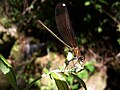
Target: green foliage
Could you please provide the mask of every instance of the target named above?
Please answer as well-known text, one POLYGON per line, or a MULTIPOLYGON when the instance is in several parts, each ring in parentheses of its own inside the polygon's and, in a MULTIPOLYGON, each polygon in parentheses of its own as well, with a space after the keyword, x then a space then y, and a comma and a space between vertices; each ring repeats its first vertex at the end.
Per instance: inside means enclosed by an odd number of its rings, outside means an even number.
POLYGON ((70 74, 76 79, 77 79, 80 84, 82 84, 82 86, 83 86, 85 90, 87 90, 86 84, 84 82, 81 78, 74 74, 70 74))
POLYGON ((119 44, 120 46, 120 38, 118 38, 117 41, 119 44))
POLYGON ((79 71, 78 75, 80 78, 87 79, 89 78, 89 74, 88 71, 84 70, 80 72, 79 71))
POLYGON ((55 81, 56 84, 58 88, 58 90, 68 90, 68 86, 65 79, 64 79, 63 75, 62 75, 58 73, 51 72, 51 75, 55 81))
POLYGON ((85 84, 84 81, 80 77, 78 77, 78 75, 75 75, 75 74, 70 74, 69 76, 66 77, 67 82, 69 83, 70 87, 72 90, 75 90, 79 88, 79 84, 81 85, 81 83, 85 90, 87 89, 85 84), (75 81, 78 81, 77 83, 75 81), (79 83, 78 83, 79 82, 79 83))
POLYGON ((34 79, 31 83, 26 86, 24 90, 29 90, 31 86, 37 82, 38 80, 42 78, 42 76, 37 77, 39 78, 34 79))
POLYGON ((11 19, 10 21, 7 17, 4 17, 0 18, 0 22, 5 28, 6 26, 6 28, 11 26, 11 19))
POLYGON ((68 90, 69 88, 68 87, 68 83, 67 82, 71 83, 70 84, 70 88, 74 90, 74 89, 78 89, 78 86, 79 84, 83 86, 85 90, 87 90, 85 82, 75 74, 71 73, 70 73, 67 75, 63 73, 58 73, 52 72, 51 74, 55 81, 57 85, 58 89, 59 90, 68 90), (79 83, 73 85, 73 81, 76 79, 79 83), (66 82, 66 80, 67 80, 67 81, 66 82))
POLYGON ((98 33, 101 33, 103 31, 101 27, 98 27, 97 30, 98 33))
MULTIPOLYGON (((32 83, 30 83, 26 86, 24 90, 29 90, 32 85, 34 84, 40 79, 48 75, 54 79, 57 86, 58 90, 68 90, 69 89, 68 86, 67 81, 66 81, 64 76, 66 75, 60 71, 56 71, 58 70, 54 71, 50 71, 49 73, 41 75, 37 78, 35 79, 31 78, 30 81, 32 83)), ((9 82, 15 89, 16 90, 18 90, 17 81, 16 83, 16 78, 13 71, 11 66, 1 54, 0 56, 0 68, 1 70, 4 74, 9 82)), ((69 75, 70 75, 74 78, 75 78, 80 82, 78 83, 82 84, 85 89, 86 90, 87 90, 86 87, 86 86, 83 80, 74 74, 70 73, 69 75)), ((72 85, 72 82, 71 83, 72 85)))
POLYGON ((88 6, 92 3, 90 1, 85 1, 85 6, 88 6))
POLYGON ((93 73, 95 70, 94 63, 96 62, 90 61, 88 62, 86 62, 85 65, 85 69, 77 74, 80 78, 84 79, 88 79, 91 73, 93 73))
POLYGON ((112 5, 112 7, 116 7, 119 11, 120 7, 120 2, 118 1, 114 2, 112 5))
POLYGON ((13 70, 11 66, 4 57, 0 54, 0 69, 4 74, 6 78, 9 82, 14 88, 16 90, 18 90, 18 88, 15 75, 14 74, 13 70))
POLYGON ((94 64, 96 63, 94 61, 90 61, 85 63, 85 67, 91 72, 89 73, 93 73, 95 69, 94 64))
MULTIPOLYGON (((119 22, 120 20, 120 2, 117 0, 83 0, 85 1, 79 0, 71 0, 66 2, 64 2, 68 4, 68 10, 70 14, 71 20, 73 20, 74 25, 76 25, 78 29, 78 31, 76 30, 75 32, 77 36, 78 44, 94 43, 93 41, 95 40, 92 40, 97 38, 97 42, 99 37, 100 40, 105 35, 111 39, 116 43, 120 45, 120 34, 119 36, 120 26, 119 22), (114 41, 113 38, 113 37, 115 37, 114 41), (75 16, 74 14, 75 12, 75 16)), ((5 11, 6 15, 12 20, 7 20, 7 18, 1 18, 1 23, 7 26, 9 26, 11 22, 12 22, 19 26, 19 31, 24 32, 28 32, 25 30, 27 30, 31 29, 37 38, 42 38, 42 41, 50 41, 49 35, 47 35, 47 32, 45 32, 40 35, 41 32, 43 32, 42 30, 39 32, 38 28, 35 22, 35 21, 39 19, 41 20, 49 27, 53 30, 57 30, 56 27, 54 16, 55 10, 55 5, 59 2, 58 0, 54 1, 42 1, 44 2, 37 0, 28 1, 26 0, 2 0, 2 2, 7 2, 8 5, 6 7, 5 3, 0 4, 0 5, 4 5, 4 10, 8 10, 9 11, 5 11), (44 38, 45 36, 45 40, 44 38)), ((15 78, 12 68, 8 63, 6 65, 6 60, 1 56, 0 66, 1 70, 6 76, 9 81, 13 87, 17 89, 16 79, 15 78)), ((87 70, 83 70, 82 72, 78 73, 78 77, 81 77, 78 79, 80 82, 80 78, 85 78, 85 79, 89 78, 89 75, 94 72, 94 64, 90 62, 85 65, 87 70)), ((66 81, 60 79, 62 75, 59 75, 59 73, 52 73, 53 78, 55 81, 58 87, 58 88, 62 88, 61 85, 67 85, 66 81), (60 87, 59 85, 60 83, 60 87)), ((42 78, 42 76, 41 76, 36 79, 32 81, 25 89, 26 90, 30 88, 36 81, 42 78)), ((70 77, 67 78, 67 81, 71 84, 69 85, 73 85, 74 78, 70 76, 70 77)), ((54 44, 50 44, 52 43, 50 42, 48 47, 53 47, 54 44)), ((74 89, 78 87, 78 84, 77 84, 72 87, 74 89)), ((34 69, 29 64, 27 68, 29 68, 34 69)), ((50 75, 49 71, 47 71, 48 74, 46 75, 50 75)), ((113 43, 112 43, 111 45, 117 45, 113 43)), ((67 89, 67 86, 64 88, 67 89)))

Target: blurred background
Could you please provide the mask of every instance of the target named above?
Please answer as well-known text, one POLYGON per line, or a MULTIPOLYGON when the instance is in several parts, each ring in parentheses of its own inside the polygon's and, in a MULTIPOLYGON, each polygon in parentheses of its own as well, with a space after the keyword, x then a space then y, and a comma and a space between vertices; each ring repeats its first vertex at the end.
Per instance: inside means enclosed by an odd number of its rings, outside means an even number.
MULTIPOLYGON (((55 21, 55 9, 56 5, 60 2, 64 2, 67 6, 70 17, 71 23, 77 38, 78 44, 83 52, 84 52, 86 69, 79 73, 78 72, 78 76, 82 78, 85 82, 87 86, 88 90, 120 90, 120 32, 120 2, 117 0, 0 0, 0 52, 8 61, 12 65, 16 75, 18 84, 21 89, 23 88, 35 78, 44 73, 48 71, 56 69, 63 65, 65 60, 66 60, 67 54, 69 50, 46 30, 37 23, 37 20, 40 20, 48 27, 58 36, 62 39, 57 29, 55 21)), ((56 87, 54 83, 51 79, 46 77, 36 82, 34 86, 32 86, 30 90, 56 90, 56 87)), ((12 90, 12 88, 7 82, 2 73, 0 71, 0 90, 12 90)), ((75 90, 82 89, 78 82, 75 81, 69 77, 67 79, 70 85, 70 90, 75 90)))

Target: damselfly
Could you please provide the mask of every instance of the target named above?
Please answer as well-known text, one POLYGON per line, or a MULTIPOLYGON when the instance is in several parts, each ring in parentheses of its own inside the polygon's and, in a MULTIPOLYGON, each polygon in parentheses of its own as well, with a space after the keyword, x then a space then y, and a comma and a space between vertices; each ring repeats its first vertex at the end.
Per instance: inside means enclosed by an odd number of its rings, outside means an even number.
POLYGON ((60 34, 64 40, 64 41, 62 40, 57 36, 48 28, 39 20, 38 19, 39 24, 40 24, 54 36, 61 42, 66 46, 73 52, 74 56, 75 57, 70 60, 68 60, 64 63, 66 64, 65 69, 76 72, 81 71, 79 70, 83 69, 83 64, 84 58, 81 54, 81 52, 79 48, 76 40, 76 36, 75 35, 72 27, 71 24, 67 8, 65 4, 63 3, 59 3, 56 5, 55 12, 55 18, 58 30, 60 34))

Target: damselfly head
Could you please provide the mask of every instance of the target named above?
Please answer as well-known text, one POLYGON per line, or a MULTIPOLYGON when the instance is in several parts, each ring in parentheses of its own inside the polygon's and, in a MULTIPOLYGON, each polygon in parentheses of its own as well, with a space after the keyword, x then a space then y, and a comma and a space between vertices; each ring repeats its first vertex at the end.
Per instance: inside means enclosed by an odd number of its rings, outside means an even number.
POLYGON ((61 7, 61 8, 66 6, 65 3, 60 2, 60 3, 57 4, 56 7, 61 7))
POLYGON ((81 55, 79 47, 77 47, 73 49, 74 56, 79 58, 81 55))

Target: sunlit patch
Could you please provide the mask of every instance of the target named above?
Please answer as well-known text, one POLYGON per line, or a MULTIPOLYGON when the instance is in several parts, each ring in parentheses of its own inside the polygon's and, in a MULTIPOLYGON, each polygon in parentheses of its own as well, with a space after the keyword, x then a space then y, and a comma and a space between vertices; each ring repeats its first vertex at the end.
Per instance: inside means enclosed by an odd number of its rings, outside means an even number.
POLYGON ((72 59, 74 57, 72 53, 70 52, 68 52, 67 59, 68 61, 72 59))

